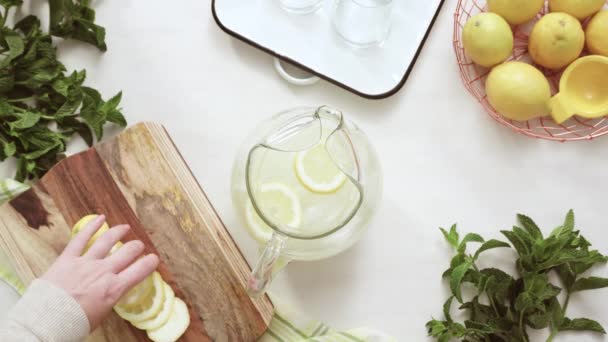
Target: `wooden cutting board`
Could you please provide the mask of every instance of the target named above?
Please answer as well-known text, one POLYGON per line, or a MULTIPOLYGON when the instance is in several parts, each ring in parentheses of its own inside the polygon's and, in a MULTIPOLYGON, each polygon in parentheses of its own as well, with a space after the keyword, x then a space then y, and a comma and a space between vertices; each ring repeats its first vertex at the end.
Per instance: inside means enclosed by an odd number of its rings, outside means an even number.
MULTIPOLYGON (((61 162, 50 171, 29 191, 0 207, 0 246, 8 255, 20 278, 27 284, 44 272, 69 242, 71 226, 82 216, 93 213, 105 213, 110 225, 129 223, 132 229, 125 241, 138 238, 144 242, 148 253, 157 253, 161 260, 159 271, 164 279, 172 286, 176 294, 188 304, 192 322, 180 341, 255 341, 265 332, 272 316, 273 306, 267 297, 252 300, 245 291, 246 280, 250 269, 225 227, 163 127, 152 123, 142 123, 128 129, 115 138, 61 162)), ((113 313, 90 337, 87 341, 148 341, 147 335, 113 313)))

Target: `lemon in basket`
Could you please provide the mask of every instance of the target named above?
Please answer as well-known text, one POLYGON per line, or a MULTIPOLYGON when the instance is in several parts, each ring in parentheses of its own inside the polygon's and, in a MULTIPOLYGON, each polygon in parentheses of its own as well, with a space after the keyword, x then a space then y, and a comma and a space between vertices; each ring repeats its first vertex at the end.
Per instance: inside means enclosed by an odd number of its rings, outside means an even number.
POLYGON ((510 25, 518 25, 523 24, 533 19, 540 11, 544 5, 545 0, 488 0, 489 11, 497 14, 504 18, 510 25))
POLYGON ((608 57, 608 10, 605 10, 598 13, 592 18, 587 27, 586 32, 586 40, 587 46, 589 50, 592 54, 601 55, 608 57))
POLYGON ((544 116, 549 114, 549 108, 548 103, 551 96, 551 91, 549 82, 539 70, 527 63, 513 61, 505 63, 494 68, 489 75, 486 81, 486 92, 490 103, 494 108, 498 112, 505 117, 511 119, 518 121, 525 121, 537 117, 544 116))
POLYGON ((585 35, 581 23, 574 17, 565 13, 551 13, 544 16, 536 23, 530 35, 528 47, 531 57, 535 63, 550 69, 560 69, 568 65, 580 56, 585 44, 585 35))
POLYGON ((477 64, 486 67, 490 67, 505 61, 512 53, 514 41, 513 37, 513 33, 508 23, 500 16, 494 13, 480 13, 470 18, 464 26, 462 38, 465 51, 468 56, 477 64))
POLYGON ((562 12, 567 13, 575 17, 580 20, 582 20, 588 17, 601 10, 604 5, 606 4, 606 0, 550 0, 549 7, 551 12, 562 12))

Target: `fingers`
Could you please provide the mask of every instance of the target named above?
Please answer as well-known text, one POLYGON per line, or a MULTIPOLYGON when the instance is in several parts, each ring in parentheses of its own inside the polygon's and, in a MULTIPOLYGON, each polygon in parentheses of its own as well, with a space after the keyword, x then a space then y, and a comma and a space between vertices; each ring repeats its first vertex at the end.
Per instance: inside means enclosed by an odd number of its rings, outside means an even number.
POLYGON ((144 245, 142 241, 137 240, 133 240, 128 242, 106 259, 110 267, 112 273, 118 273, 122 271, 130 265, 141 255, 144 250, 144 245))
POLYGON ((63 252, 75 256, 80 256, 84 250, 88 242, 91 238, 99 229, 102 226, 106 219, 105 215, 99 215, 85 226, 68 244, 63 252))
POLYGON ((93 244, 85 254, 85 257, 90 258, 96 259, 105 258, 109 253, 113 246, 123 238, 125 234, 129 231, 130 227, 127 225, 120 225, 115 227, 114 227, 109 230, 101 235, 93 244))
POLYGON ((139 259, 118 274, 119 282, 124 290, 125 292, 129 290, 141 282, 153 272, 157 268, 159 263, 159 259, 157 255, 153 254, 149 254, 144 257, 139 259))

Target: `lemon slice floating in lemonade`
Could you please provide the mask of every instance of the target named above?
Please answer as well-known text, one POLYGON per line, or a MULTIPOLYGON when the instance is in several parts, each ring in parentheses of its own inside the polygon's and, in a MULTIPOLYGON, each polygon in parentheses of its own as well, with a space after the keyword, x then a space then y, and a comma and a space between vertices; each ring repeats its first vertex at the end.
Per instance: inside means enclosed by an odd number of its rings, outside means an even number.
POLYGON ((338 190, 346 182, 346 177, 342 171, 336 166, 326 149, 324 144, 320 144, 308 150, 298 153, 295 160, 295 169, 297 177, 302 184, 311 191, 318 193, 332 193, 338 190))
MULTIPOLYGON (((300 226, 302 217, 302 210, 300 202, 296 193, 286 185, 281 183, 267 183, 261 185, 259 193, 256 196, 256 201, 261 211, 265 213, 269 219, 278 224, 283 224, 293 228, 300 226)), ((251 202, 248 201, 245 214, 248 228, 255 239, 261 242, 267 241, 271 238, 273 231, 260 217, 255 210, 251 202)))

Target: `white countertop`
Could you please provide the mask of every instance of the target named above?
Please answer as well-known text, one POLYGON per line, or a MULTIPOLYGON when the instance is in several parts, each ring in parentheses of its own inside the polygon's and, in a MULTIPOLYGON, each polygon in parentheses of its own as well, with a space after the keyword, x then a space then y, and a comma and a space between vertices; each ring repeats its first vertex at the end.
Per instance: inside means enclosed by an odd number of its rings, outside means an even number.
MULTIPOLYGON (((537 140, 518 135, 492 121, 461 85, 452 45, 452 16, 457 1, 447 1, 408 81, 399 93, 383 101, 365 100, 325 82, 306 88, 288 86, 273 70, 271 57, 228 36, 219 29, 212 18, 209 1, 180 1, 181 6, 169 6, 166 1, 96 1, 99 22, 107 28, 108 53, 101 55, 93 48, 77 43, 60 44, 61 56, 69 68, 87 68, 87 85, 97 87, 106 98, 120 90, 124 92, 122 107, 131 123, 147 120, 164 124, 249 261, 257 257, 257 248, 237 220, 229 195, 231 162, 243 136, 261 120, 283 109, 300 105, 329 104, 343 110, 367 132, 379 152, 384 171, 385 194, 377 216, 364 239, 352 249, 339 256, 320 262, 292 264, 274 281, 273 290, 314 317, 340 328, 370 326, 394 335, 400 341, 426 341, 425 323, 432 315, 439 318, 449 288, 440 278, 452 255, 437 227, 459 222, 461 230, 478 232, 488 238, 499 238, 498 230, 508 228, 515 223, 515 213, 523 212, 536 219, 547 230, 560 223, 568 208, 574 208, 583 233, 602 252, 608 253, 607 212, 605 208, 608 137, 589 142, 561 143, 537 140)), ((572 317, 583 313, 608 327, 608 289, 574 295, 571 307, 572 317)), ((12 167, 6 163, 0 165, 0 177, 12 176, 12 167)), ((69 146, 72 153, 82 148, 82 143, 69 146)), ((607 267, 601 267, 596 274, 608 276, 607 267)), ((0 308, 10 301, 0 295, 0 308)), ((574 340, 573 335, 565 335, 560 341, 574 340)), ((499 258, 510 254, 491 253, 499 258)))

